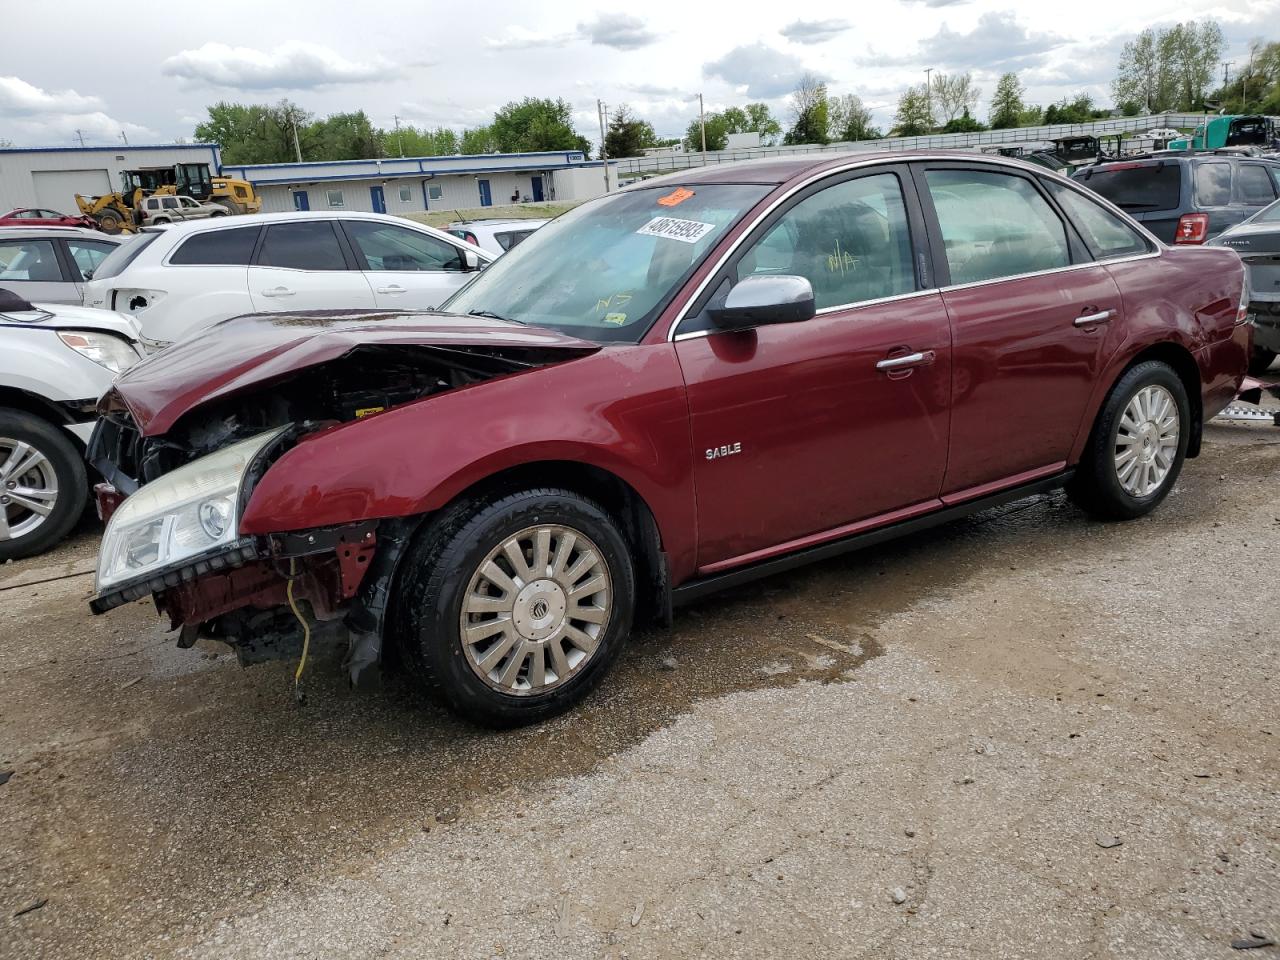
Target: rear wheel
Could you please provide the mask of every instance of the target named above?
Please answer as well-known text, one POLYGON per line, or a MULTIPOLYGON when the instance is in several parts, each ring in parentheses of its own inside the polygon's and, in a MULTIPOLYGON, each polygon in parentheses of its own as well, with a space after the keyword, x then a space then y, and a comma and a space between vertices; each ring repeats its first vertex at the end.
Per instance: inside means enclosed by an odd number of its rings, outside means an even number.
POLYGON ((633 564, 625 541, 609 514, 593 502, 565 489, 534 489, 493 500, 463 503, 445 512, 407 553, 393 616, 393 630, 410 673, 455 711, 488 727, 533 723, 568 709, 598 685, 619 652, 631 626, 635 595, 633 564))
POLYGON ((83 458, 59 426, 22 411, 0 409, 0 561, 38 554, 56 544, 68 533, 83 511, 87 498, 87 481, 83 458))
POLYGON ((1277 356, 1277 352, 1265 348, 1254 346, 1247 373, 1256 376, 1262 375, 1268 371, 1277 356))
POLYGON ((1167 495, 1178 477, 1185 458, 1191 422, 1190 406, 1185 387, 1173 369, 1160 361, 1148 361, 1134 366, 1121 377, 1104 402, 1075 475, 1068 489, 1076 503, 1099 518, 1111 520, 1133 519, 1151 512, 1167 495))

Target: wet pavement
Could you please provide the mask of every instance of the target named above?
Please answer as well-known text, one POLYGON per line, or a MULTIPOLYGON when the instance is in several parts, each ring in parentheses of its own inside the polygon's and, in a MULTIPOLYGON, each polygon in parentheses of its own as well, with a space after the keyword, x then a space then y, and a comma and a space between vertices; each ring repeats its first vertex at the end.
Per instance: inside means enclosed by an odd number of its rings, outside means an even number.
POLYGON ((0 567, 0 770, 13 774, 0 788, 0 957, 836 956, 847 957, 1227 957, 1250 930, 1280 939, 1280 738, 1274 559, 1280 546, 1280 430, 1215 424, 1170 498, 1153 517, 1121 526, 1091 522, 1058 494, 1026 500, 908 539, 739 589, 678 613, 674 629, 637 635, 602 688, 573 713, 531 729, 493 734, 460 723, 393 678, 377 696, 352 696, 324 663, 311 668, 306 706, 293 703, 291 663, 242 668, 216 643, 178 651, 146 602, 92 618, 86 610, 95 542, 91 527, 50 555, 0 567))

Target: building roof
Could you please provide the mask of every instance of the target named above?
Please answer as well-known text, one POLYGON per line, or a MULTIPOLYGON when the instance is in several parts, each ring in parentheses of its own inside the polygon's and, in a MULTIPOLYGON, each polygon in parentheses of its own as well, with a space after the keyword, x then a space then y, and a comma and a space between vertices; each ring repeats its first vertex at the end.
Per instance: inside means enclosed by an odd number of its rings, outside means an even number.
POLYGON ((119 153, 127 151, 148 150, 186 150, 190 149, 211 150, 219 150, 219 143, 195 143, 147 144, 124 144, 84 146, 0 147, 0 154, 44 153, 55 152, 108 152, 119 153))
POLYGON ((224 165, 223 173, 233 172, 256 185, 293 184, 340 180, 387 179, 400 177, 429 178, 435 175, 461 175, 506 172, 547 171, 599 164, 588 160, 580 150, 390 158, 249 165, 224 165))

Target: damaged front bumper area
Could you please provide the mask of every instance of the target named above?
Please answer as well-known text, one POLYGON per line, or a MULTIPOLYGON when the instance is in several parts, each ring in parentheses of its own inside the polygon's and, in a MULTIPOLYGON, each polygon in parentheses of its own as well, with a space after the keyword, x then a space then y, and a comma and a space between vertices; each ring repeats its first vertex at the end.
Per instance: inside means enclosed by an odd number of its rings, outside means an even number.
POLYGON ((104 420, 90 445, 107 469, 108 483, 98 486, 99 511, 108 522, 100 550, 95 593, 89 605, 96 615, 150 595, 185 648, 203 636, 230 644, 243 664, 299 656, 307 633, 317 642, 346 642, 346 664, 353 684, 361 683, 381 658, 381 639, 391 572, 413 525, 406 521, 370 521, 337 527, 250 537, 237 534, 244 508, 258 479, 298 435, 293 425, 265 432, 191 461, 140 486, 119 462, 139 464, 119 455, 138 443, 124 422, 104 420), (386 528, 380 545, 379 526, 386 528))

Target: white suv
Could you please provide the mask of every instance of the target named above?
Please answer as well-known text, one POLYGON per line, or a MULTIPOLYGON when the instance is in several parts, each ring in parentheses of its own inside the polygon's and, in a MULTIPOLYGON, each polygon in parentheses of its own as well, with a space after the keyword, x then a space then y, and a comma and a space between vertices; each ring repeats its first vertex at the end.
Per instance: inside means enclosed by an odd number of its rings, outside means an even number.
POLYGON ((139 360, 142 354, 136 321, 118 314, 76 306, 29 303, 0 284, 0 561, 37 554, 59 542, 82 515, 89 492, 83 450, 95 423, 97 399, 110 388, 115 376, 139 360))
POLYGON ((101 263, 85 289, 85 305, 120 311, 137 317, 146 339, 163 346, 226 318, 256 312, 290 312, 321 309, 432 309, 441 303, 495 257, 446 233, 396 217, 369 213, 319 213, 248 214, 230 219, 176 224, 160 230, 143 230, 137 238, 101 263))
POLYGON ((137 209, 142 225, 160 225, 189 220, 198 220, 226 216, 230 213, 227 208, 219 204, 199 201, 191 197, 174 195, 148 196, 142 200, 137 209))

